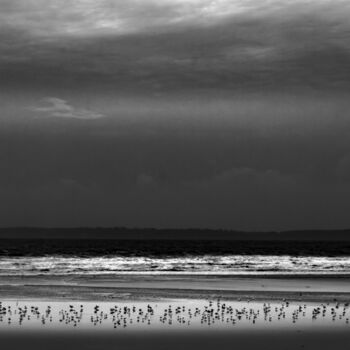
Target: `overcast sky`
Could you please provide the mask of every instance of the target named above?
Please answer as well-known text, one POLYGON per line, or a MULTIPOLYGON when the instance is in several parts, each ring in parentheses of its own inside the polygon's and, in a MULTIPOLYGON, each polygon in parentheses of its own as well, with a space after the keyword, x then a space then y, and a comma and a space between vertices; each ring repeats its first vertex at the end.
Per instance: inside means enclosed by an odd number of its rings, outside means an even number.
POLYGON ((345 0, 14 0, 0 0, 0 226, 80 226, 193 227, 256 230, 271 230, 350 227, 350 20, 350 2, 345 0))

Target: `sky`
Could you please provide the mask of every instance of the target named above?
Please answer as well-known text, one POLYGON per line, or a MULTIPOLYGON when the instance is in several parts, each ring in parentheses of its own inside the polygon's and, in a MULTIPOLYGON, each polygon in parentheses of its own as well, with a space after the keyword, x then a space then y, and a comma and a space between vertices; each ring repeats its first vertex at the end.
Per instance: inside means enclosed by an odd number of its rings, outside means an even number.
POLYGON ((350 1, 344 0, 0 0, 0 226, 105 226, 193 228, 219 228, 241 230, 337 229, 350 228, 350 100, 350 1))

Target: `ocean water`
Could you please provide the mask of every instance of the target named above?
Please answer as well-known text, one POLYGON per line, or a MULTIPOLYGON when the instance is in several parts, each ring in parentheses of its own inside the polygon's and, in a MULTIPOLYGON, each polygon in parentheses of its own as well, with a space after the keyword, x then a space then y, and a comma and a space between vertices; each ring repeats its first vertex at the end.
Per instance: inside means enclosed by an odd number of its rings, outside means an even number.
POLYGON ((350 274, 350 250, 349 243, 284 242, 217 242, 209 241, 205 242, 183 241, 114 241, 96 240, 92 241, 60 240, 0 240, 0 276, 72 275, 149 274, 214 274, 218 275, 281 274, 291 275, 296 274, 350 274))

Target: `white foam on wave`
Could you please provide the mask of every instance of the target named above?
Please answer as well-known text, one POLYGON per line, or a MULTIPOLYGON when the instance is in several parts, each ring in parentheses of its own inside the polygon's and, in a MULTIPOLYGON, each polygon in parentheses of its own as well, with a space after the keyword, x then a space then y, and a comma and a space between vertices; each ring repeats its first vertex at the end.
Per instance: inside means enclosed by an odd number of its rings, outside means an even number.
POLYGON ((305 256, 299 257, 287 255, 283 256, 269 255, 236 255, 222 256, 207 255, 203 256, 171 257, 156 258, 152 257, 124 257, 120 256, 96 257, 71 257, 61 256, 27 257, 0 257, 0 275, 32 275, 57 275, 94 274, 213 274, 223 275, 228 274, 246 275, 255 274, 350 274, 350 257, 321 257, 305 256))

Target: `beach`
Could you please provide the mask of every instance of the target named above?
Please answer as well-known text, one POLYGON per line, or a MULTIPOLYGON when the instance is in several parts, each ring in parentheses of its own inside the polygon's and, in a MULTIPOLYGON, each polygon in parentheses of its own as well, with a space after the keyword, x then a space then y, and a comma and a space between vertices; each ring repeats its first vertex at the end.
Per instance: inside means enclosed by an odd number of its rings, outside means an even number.
POLYGON ((157 349, 200 348, 207 349, 215 347, 226 348, 254 349, 264 344, 264 348, 275 349, 328 349, 340 347, 350 341, 349 322, 350 280, 345 276, 320 277, 314 276, 291 277, 279 276, 250 277, 234 276, 142 275, 92 276, 44 276, 26 277, 10 276, 2 278, 0 284, 1 315, 0 330, 2 344, 15 349, 24 348, 34 349, 40 345, 51 349, 83 347, 87 349, 108 349, 113 346, 122 349, 141 349, 151 347, 157 349))
POLYGON ((0 337, 2 347, 14 349, 35 349, 42 347, 53 349, 74 349, 78 348, 91 349, 211 349, 217 347, 221 349, 256 349, 260 347, 271 349, 329 349, 340 348, 350 341, 350 259, 346 253, 335 255, 335 247, 342 248, 343 244, 310 248, 302 255, 298 254, 299 245, 295 243, 249 243, 223 242, 159 241, 155 244, 148 241, 96 241, 58 240, 47 241, 30 240, 18 241, 4 240, 2 244, 0 264, 0 337), (288 254, 276 255, 278 248, 286 250, 288 254))

